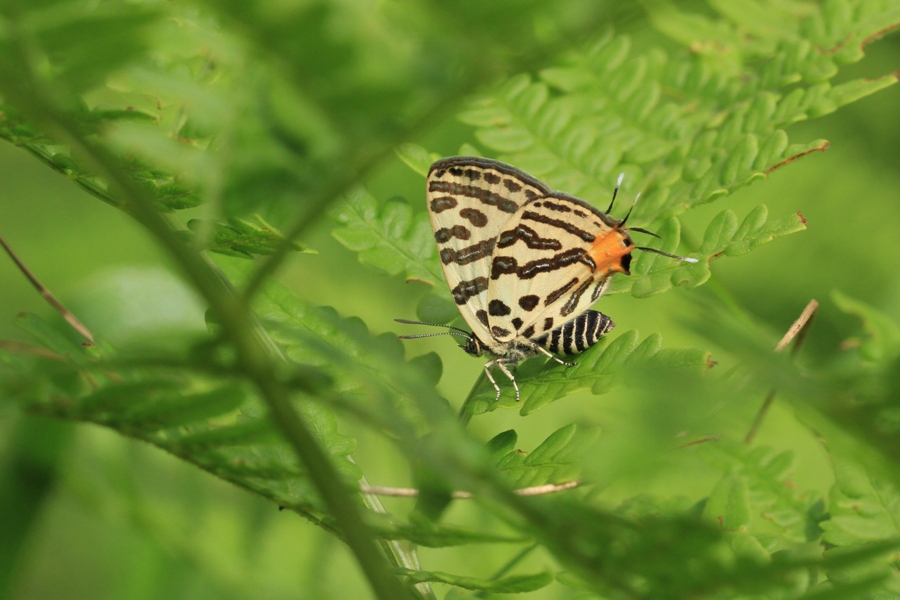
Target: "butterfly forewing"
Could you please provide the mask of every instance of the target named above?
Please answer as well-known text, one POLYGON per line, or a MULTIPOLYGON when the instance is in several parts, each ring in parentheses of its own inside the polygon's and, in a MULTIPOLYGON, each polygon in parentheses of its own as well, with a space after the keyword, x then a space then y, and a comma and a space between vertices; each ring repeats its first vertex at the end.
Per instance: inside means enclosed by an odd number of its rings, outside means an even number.
POLYGON ((605 290, 611 273, 610 268, 619 262, 610 258, 627 251, 630 240, 625 235, 617 235, 617 223, 595 208, 576 198, 553 192, 524 204, 506 224, 498 236, 492 260, 488 297, 488 327, 495 340, 503 342, 519 338, 533 339, 553 330, 574 319, 590 307, 605 290))
POLYGON ((489 288, 491 272, 491 262, 498 236, 512 217, 529 201, 549 194, 550 190, 540 182, 509 166, 489 160, 472 157, 454 157, 436 162, 431 166, 427 182, 427 205, 442 267, 453 297, 467 323, 479 339, 493 347, 493 338, 488 328, 489 288))

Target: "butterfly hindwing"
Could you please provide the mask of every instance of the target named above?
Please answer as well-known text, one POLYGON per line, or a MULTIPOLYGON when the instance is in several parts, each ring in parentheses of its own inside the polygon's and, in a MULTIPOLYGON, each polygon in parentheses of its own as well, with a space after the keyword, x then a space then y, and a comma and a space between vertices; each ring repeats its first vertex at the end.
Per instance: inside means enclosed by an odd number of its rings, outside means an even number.
POLYGON ((493 341, 488 325, 489 291, 491 262, 498 236, 511 218, 532 199, 548 195, 550 191, 544 184, 514 168, 495 161, 473 157, 454 157, 435 162, 430 169, 427 182, 427 205, 443 270, 452 295, 462 315, 477 336, 491 347, 493 341))
POLYGON ((595 208, 580 200, 557 192, 553 192, 524 204, 507 223, 498 236, 492 260, 488 297, 488 327, 495 340, 504 342, 517 338, 533 339, 553 330, 574 319, 589 308, 605 290, 616 261, 612 259, 629 251, 630 238, 617 234, 617 223, 595 208))

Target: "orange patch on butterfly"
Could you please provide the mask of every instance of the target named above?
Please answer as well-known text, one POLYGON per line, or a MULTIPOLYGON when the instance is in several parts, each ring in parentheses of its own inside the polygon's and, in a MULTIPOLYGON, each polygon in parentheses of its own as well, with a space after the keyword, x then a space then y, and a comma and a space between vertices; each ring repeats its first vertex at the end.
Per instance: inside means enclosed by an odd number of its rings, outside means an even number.
POLYGON ((628 272, 622 265, 622 258, 627 255, 636 247, 632 244, 625 245, 623 241, 626 237, 621 231, 611 228, 608 232, 602 233, 595 238, 587 253, 596 264, 595 272, 607 273, 628 272))

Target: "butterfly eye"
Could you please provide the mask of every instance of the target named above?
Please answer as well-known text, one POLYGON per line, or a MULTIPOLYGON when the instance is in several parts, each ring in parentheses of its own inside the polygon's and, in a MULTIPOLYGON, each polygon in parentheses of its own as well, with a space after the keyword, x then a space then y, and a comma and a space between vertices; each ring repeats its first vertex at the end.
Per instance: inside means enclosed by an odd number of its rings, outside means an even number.
POLYGON ((465 345, 460 345, 467 353, 477 357, 482 355, 483 351, 481 344, 477 337, 473 336, 470 337, 465 345))

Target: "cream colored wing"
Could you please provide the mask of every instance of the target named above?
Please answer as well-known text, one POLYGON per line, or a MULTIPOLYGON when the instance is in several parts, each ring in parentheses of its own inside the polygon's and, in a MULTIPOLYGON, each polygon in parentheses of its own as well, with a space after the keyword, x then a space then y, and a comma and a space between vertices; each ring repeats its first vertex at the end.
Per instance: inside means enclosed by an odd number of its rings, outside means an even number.
MULTIPOLYGON (((532 200, 552 193, 544 184, 513 167, 497 161, 474 157, 451 157, 437 161, 431 166, 427 180, 427 205, 446 281, 463 317, 478 338, 493 350, 498 348, 488 327, 489 290, 491 262, 498 236, 513 216, 519 214, 522 206, 532 200)), ((504 299, 510 295, 504 291, 504 299)))
POLYGON ((509 219, 498 236, 492 259, 487 295, 488 328, 495 341, 503 343, 516 339, 530 339, 539 337, 577 317, 591 306, 606 289, 611 275, 616 272, 628 272, 630 253, 634 246, 627 234, 619 228, 619 222, 579 199, 555 191, 524 205, 509 219))

